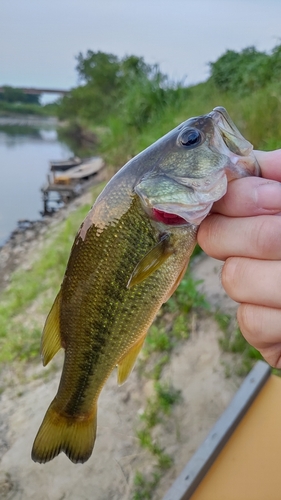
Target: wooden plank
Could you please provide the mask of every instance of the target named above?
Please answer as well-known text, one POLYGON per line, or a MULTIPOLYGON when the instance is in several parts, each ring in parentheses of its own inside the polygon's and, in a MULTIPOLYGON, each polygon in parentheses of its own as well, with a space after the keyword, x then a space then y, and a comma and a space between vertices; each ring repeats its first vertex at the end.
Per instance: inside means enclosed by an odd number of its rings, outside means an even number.
POLYGON ((239 423, 262 388, 269 377, 271 372, 269 365, 259 360, 246 378, 225 411, 215 424, 205 440, 188 463, 167 493, 162 500, 188 500, 202 480, 239 423))

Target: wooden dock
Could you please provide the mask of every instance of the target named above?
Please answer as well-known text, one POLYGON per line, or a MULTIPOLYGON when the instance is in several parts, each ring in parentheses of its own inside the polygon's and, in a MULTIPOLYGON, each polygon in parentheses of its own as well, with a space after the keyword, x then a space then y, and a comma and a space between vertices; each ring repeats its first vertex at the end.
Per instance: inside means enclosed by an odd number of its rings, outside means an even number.
POLYGON ((103 159, 99 157, 95 157, 82 162, 80 165, 70 168, 66 171, 59 172, 57 171, 50 171, 47 177, 47 182, 41 189, 43 201, 43 210, 42 215, 50 215, 56 210, 50 207, 51 203, 55 201, 51 199, 54 192, 57 197, 56 202, 58 204, 66 204, 90 188, 103 180, 105 176, 102 172, 105 166, 103 159))

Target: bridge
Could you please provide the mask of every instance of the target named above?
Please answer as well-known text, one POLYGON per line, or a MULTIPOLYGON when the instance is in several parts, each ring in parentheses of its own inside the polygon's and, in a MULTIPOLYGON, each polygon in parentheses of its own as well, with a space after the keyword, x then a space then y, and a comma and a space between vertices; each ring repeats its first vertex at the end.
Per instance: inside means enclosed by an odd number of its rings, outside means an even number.
MULTIPOLYGON (((65 95, 69 94, 69 91, 60 89, 55 89, 37 88, 17 87, 13 87, 13 89, 18 90, 19 90, 25 94, 33 95, 50 94, 54 94, 65 95)), ((6 86, 2 86, 1 88, 0 86, 0 93, 4 92, 6 86)))

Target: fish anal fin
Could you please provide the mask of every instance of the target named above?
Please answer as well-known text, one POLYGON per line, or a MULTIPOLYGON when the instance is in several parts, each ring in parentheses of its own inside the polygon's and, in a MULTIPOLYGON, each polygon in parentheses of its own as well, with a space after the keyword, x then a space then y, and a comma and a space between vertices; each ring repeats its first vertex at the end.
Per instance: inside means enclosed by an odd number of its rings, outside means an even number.
POLYGON ((34 442, 31 455, 33 460, 40 463, 45 463, 51 460, 61 452, 64 452, 73 463, 83 463, 88 460, 92 453, 95 441, 96 434, 97 412, 97 405, 94 406, 90 414, 84 417, 82 416, 70 418, 57 412, 53 401, 47 411, 43 421, 40 427, 34 442))
POLYGON ((118 372, 117 379, 118 385, 122 385, 127 379, 132 371, 136 361, 138 355, 143 345, 145 339, 144 335, 140 340, 136 342, 130 350, 121 359, 118 363, 118 372))
POLYGON ((131 288, 136 285, 140 283, 148 277, 158 269, 173 253, 173 248, 170 243, 170 239, 168 234, 165 234, 161 239, 140 261, 135 268, 131 276, 127 285, 127 288, 131 288))
POLYGON ((46 366, 62 346, 61 340, 60 329, 60 311, 61 293, 59 292, 55 300, 47 318, 45 324, 43 331, 41 343, 41 355, 43 366, 46 366))

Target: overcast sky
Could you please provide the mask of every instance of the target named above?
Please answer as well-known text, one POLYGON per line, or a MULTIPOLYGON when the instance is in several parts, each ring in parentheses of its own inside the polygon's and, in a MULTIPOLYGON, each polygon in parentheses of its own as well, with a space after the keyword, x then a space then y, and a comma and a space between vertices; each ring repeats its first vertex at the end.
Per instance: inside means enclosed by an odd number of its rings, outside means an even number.
POLYGON ((0 0, 0 85, 5 84, 16 86, 31 86, 67 89, 77 84, 77 75, 75 71, 75 57, 81 50, 84 54, 87 49, 111 52, 121 57, 132 54, 144 57, 147 63, 159 63, 161 70, 177 81, 185 76, 187 84, 203 81, 208 75, 208 62, 214 61, 227 49, 240 50, 253 44, 260 50, 269 50, 281 42, 281 0, 0 0))

